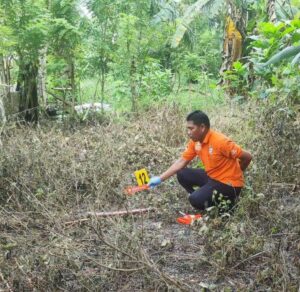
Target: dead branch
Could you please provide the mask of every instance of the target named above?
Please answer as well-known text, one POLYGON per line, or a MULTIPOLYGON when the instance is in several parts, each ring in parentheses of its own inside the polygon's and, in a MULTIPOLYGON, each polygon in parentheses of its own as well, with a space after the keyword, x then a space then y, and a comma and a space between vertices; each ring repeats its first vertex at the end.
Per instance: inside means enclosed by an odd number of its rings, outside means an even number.
POLYGON ((281 186, 294 187, 298 185, 295 183, 278 182, 277 182, 270 182, 272 183, 268 183, 266 184, 272 186, 276 186, 283 187, 281 186))
POLYGON ((147 208, 128 210, 115 211, 105 212, 87 212, 83 215, 87 217, 88 218, 84 218, 76 220, 65 222, 65 225, 72 225, 77 223, 81 223, 87 221, 92 217, 102 217, 121 216, 132 215, 136 215, 149 212, 155 211, 157 209, 149 207, 151 208, 147 208))
POLYGON ((294 191, 299 188, 299 184, 298 186, 297 183, 293 183, 277 182, 273 182, 271 183, 267 183, 268 186, 276 188, 281 188, 290 189, 290 191, 294 191))
POLYGON ((148 207, 150 208, 145 208, 129 210, 116 211, 106 212, 89 212, 85 213, 85 215, 90 216, 103 217, 118 216, 122 216, 132 214, 132 215, 145 213, 153 211, 155 211, 155 208, 148 207))
POLYGON ((68 106, 73 107, 72 103, 66 100, 65 100, 57 95, 49 91, 47 91, 47 93, 54 97, 56 99, 64 103, 64 105, 68 106))
POLYGON ((238 263, 234 266, 233 265, 233 269, 237 268, 237 267, 246 262, 255 258, 259 257, 261 255, 266 253, 266 251, 262 251, 256 254, 252 255, 238 263))
POLYGON ((71 225, 84 222, 89 220, 91 218, 84 218, 80 219, 66 222, 65 221, 64 225, 71 225))
POLYGON ((93 228, 99 239, 105 244, 109 247, 124 255, 125 255, 134 260, 137 261, 136 257, 133 256, 125 251, 120 249, 120 248, 112 244, 105 240, 101 227, 100 229, 93 228))

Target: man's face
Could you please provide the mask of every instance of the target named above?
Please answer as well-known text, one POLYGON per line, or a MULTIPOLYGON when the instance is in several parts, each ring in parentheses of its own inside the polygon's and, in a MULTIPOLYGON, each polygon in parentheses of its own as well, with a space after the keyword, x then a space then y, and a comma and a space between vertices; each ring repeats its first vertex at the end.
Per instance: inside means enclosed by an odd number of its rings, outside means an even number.
POLYGON ((196 125, 192 122, 194 121, 187 121, 187 131, 189 138, 193 140, 195 142, 200 141, 201 143, 204 139, 207 132, 206 127, 204 124, 198 125, 196 125))

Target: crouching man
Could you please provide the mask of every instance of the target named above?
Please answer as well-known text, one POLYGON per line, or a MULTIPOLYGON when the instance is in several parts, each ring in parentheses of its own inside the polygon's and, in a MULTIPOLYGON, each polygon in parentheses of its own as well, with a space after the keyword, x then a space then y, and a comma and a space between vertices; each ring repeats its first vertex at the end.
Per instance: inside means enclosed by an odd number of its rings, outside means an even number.
POLYGON ((232 206, 238 197, 244 185, 243 171, 247 168, 251 161, 252 157, 250 153, 244 150, 224 135, 214 130, 210 129, 210 122, 208 116, 200 110, 196 110, 189 114, 186 119, 187 123, 187 130, 190 140, 186 149, 178 160, 174 163, 163 173, 159 176, 155 176, 150 179, 148 185, 152 188, 160 184, 176 173, 178 181, 189 194, 189 201, 194 208, 201 210, 214 205, 222 198, 232 206), (195 169, 186 167, 192 159, 198 156, 204 165, 204 169, 195 169))

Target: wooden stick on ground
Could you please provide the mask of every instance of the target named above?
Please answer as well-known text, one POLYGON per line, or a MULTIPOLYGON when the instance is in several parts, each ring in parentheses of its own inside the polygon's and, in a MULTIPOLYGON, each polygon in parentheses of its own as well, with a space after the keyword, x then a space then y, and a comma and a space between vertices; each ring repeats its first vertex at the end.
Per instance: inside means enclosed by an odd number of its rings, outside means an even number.
POLYGON ((149 207, 151 208, 147 208, 128 210, 115 211, 105 212, 85 212, 87 213, 83 214, 89 218, 84 218, 67 222, 65 222, 65 225, 71 225, 84 222, 88 220, 92 217, 105 217, 118 216, 135 215, 150 212, 154 211, 157 209, 149 207))

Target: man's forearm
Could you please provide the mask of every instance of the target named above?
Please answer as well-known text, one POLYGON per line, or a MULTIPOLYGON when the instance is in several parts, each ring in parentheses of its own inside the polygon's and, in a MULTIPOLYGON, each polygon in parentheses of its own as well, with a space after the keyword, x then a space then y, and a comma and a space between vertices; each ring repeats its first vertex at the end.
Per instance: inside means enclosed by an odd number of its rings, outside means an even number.
POLYGON ((241 170, 244 171, 245 171, 248 166, 250 163, 250 161, 246 161, 248 162, 240 160, 239 162, 241 170))
POLYGON ((161 180, 163 181, 174 175, 176 173, 181 169, 188 165, 189 161, 185 160, 182 158, 180 158, 167 169, 164 173, 160 175, 161 180))
POLYGON ((249 165, 252 159, 252 157, 250 153, 245 151, 243 151, 241 156, 239 160, 240 167, 242 171, 245 171, 246 169, 249 165))

